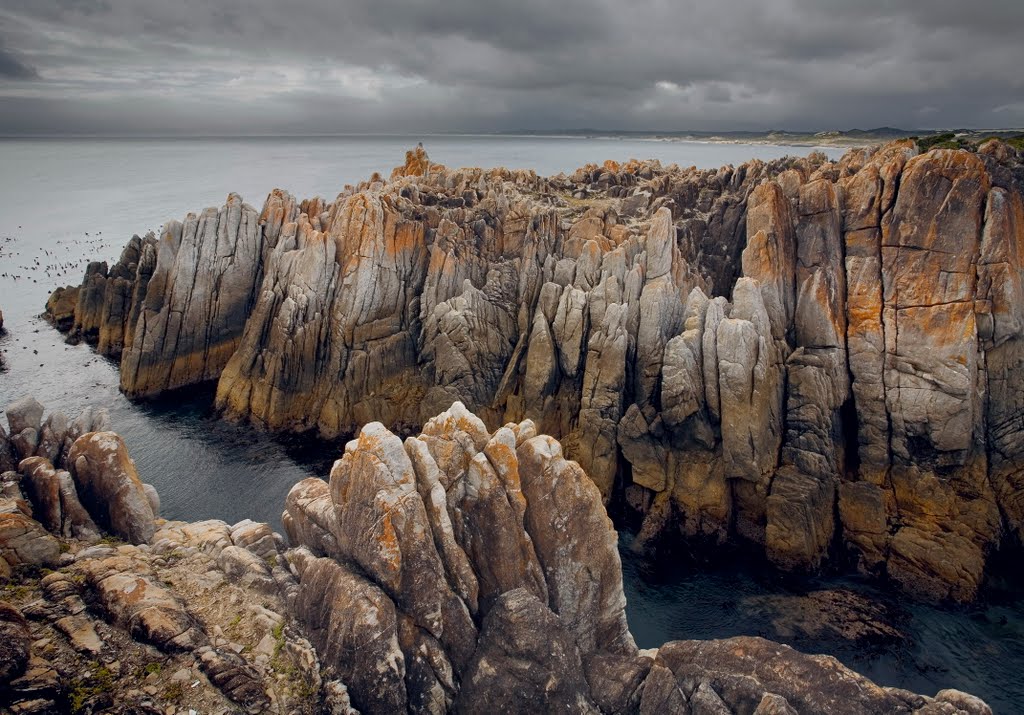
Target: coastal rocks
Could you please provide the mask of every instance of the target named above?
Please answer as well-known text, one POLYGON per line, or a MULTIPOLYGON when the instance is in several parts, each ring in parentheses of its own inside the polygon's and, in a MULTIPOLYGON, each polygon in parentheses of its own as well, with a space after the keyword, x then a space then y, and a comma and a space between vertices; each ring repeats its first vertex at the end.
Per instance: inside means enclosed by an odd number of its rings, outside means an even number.
POLYGON ((236 347, 261 279, 262 234, 255 209, 243 203, 239 196, 232 194, 221 209, 206 208, 199 216, 190 213, 182 224, 174 220, 167 225, 155 247, 155 262, 141 301, 136 299, 135 305, 140 306, 137 324, 125 328, 134 335, 122 359, 121 386, 126 394, 137 397, 147 396, 218 377, 236 347))
POLYGON ((480 641, 465 674, 462 689, 453 707, 460 713, 488 713, 498 711, 513 713, 552 711, 572 713, 598 713, 597 709, 589 696, 589 687, 585 678, 578 648, 557 617, 534 595, 523 588, 505 592, 496 602, 483 622, 480 641))
MULTIPOLYGON (((445 169, 414 149, 387 182, 377 175, 328 202, 272 191, 258 218, 233 195, 224 208, 170 227, 161 239, 133 239, 116 267, 91 266, 79 291, 74 325, 113 355, 119 316, 125 315, 121 386, 132 397, 217 379, 217 409, 264 427, 339 437, 373 421, 407 434, 459 400, 480 417, 490 437, 502 425, 531 421, 581 464, 609 506, 623 507, 643 524, 635 547, 649 550, 683 537, 692 546, 740 541, 783 569, 812 572, 840 556, 861 572, 888 579, 919 598, 968 601, 979 593, 991 552, 1017 543, 1024 520, 1021 440, 1024 270, 1020 254, 1024 217, 1019 154, 989 143, 982 152, 939 149, 920 155, 913 141, 854 151, 835 163, 822 155, 706 170, 665 167, 655 162, 610 163, 547 179, 519 170, 445 169)), ((482 499, 465 503, 493 517, 462 520, 463 486, 444 485, 451 534, 434 497, 426 511, 442 567, 463 572, 447 583, 474 617, 480 604, 517 583, 544 600, 535 545, 522 539, 513 499, 499 519, 504 477, 483 459, 463 466, 482 499), (518 573, 478 572, 475 587, 464 564, 479 565, 479 544, 501 529, 514 540, 518 573)), ((335 534, 322 492, 289 506, 285 527, 317 554, 347 553, 335 534)), ((415 491, 437 492, 421 448, 415 447, 415 491)), ((10 437, 25 449, 33 443, 29 433, 10 437)))
POLYGON ((684 692, 694 692, 690 699, 709 700, 708 694, 701 697, 701 689, 709 689, 726 708, 725 712, 755 712, 769 693, 782 699, 797 713, 911 712, 910 708, 896 696, 847 669, 832 657, 803 655, 788 647, 758 638, 741 637, 714 641, 674 641, 663 646, 657 651, 656 663, 670 670, 684 692))
POLYGON ((973 599, 982 578, 985 553, 995 545, 1000 529, 999 510, 987 474, 983 411, 984 367, 980 360, 975 311, 977 253, 983 226, 983 204, 991 183, 982 162, 970 154, 945 150, 910 159, 904 169, 900 192, 882 232, 883 292, 883 324, 886 337, 886 403, 892 427, 890 442, 893 462, 890 477, 902 524, 890 543, 889 573, 898 583, 911 584, 934 598, 973 599))
POLYGON ((74 325, 78 299, 79 288, 74 286, 58 288, 50 295, 47 301, 44 315, 57 329, 66 332, 70 331, 74 325))
POLYGON ((98 523, 131 543, 146 543, 153 535, 155 514, 148 494, 139 478, 122 439, 114 432, 91 432, 83 435, 75 441, 68 455, 67 461, 82 500, 98 523))
MULTIPOLYGON (((141 260, 144 250, 143 240, 134 235, 122 252, 118 262, 108 271, 102 302, 97 339, 97 350, 102 354, 118 358, 129 340, 125 334, 129 330, 134 289, 134 284, 137 274, 145 275, 141 260)), ((154 241, 151 233, 146 240, 149 245, 154 241)))
POLYGON ((15 454, 13 446, 5 428, 0 423, 0 474, 13 471, 17 468, 18 461, 15 454))
POLYGON ((39 566, 54 566, 60 557, 60 543, 37 522, 22 512, 0 512, 0 576, 9 576, 14 568, 22 565, 39 566))
POLYGON ((798 596, 760 596, 744 599, 740 606, 744 613, 764 621, 770 621, 775 632, 788 639, 799 642, 842 641, 863 647, 890 648, 893 644, 905 641, 907 637, 897 625, 905 616, 898 608, 869 598, 848 589, 829 589, 809 592, 798 596))
POLYGON ((464 663, 471 652, 476 630, 465 603, 450 589, 444 576, 444 567, 435 547, 425 509, 417 491, 415 471, 401 441, 377 422, 363 428, 358 438, 347 446, 345 456, 336 463, 331 475, 331 496, 335 505, 337 536, 342 556, 353 561, 384 590, 416 625, 441 642, 458 663, 464 663))
POLYGON ((335 517, 325 508, 325 489, 308 480, 295 486, 287 499, 289 534, 296 549, 287 552, 301 579, 296 604, 301 622, 312 628, 326 660, 337 664, 357 709, 373 711, 414 705, 432 712, 486 710, 496 692, 509 692, 518 710, 553 697, 581 711, 594 712, 582 666, 582 654, 636 655, 636 647, 626 624, 621 569, 613 530, 597 489, 578 465, 565 459, 555 439, 537 435, 533 423, 510 424, 489 435, 482 422, 457 402, 450 409, 427 422, 421 435, 402 441, 377 422, 364 427, 332 470, 329 494, 335 517), (559 683, 554 697, 543 685, 552 678, 559 683), (500 662, 513 669, 493 681, 500 662), (315 558, 302 539, 314 550, 336 558, 315 558), (553 636, 561 644, 554 656, 550 648, 553 636), (378 674, 365 681, 363 672, 378 674), (358 575, 347 563, 358 564, 358 575))
POLYGON ((207 643, 206 636, 179 598, 146 575, 134 572, 132 563, 123 557, 113 556, 106 559, 85 561, 84 570, 90 586, 95 592, 102 607, 110 619, 132 632, 135 636, 164 650, 193 650, 207 643))
POLYGON ((426 259, 423 223, 404 219, 389 202, 372 195, 359 194, 334 204, 321 223, 300 215, 297 224, 287 224, 266 266, 266 276, 238 351, 230 358, 218 387, 217 404, 229 414, 249 417, 272 428, 316 428, 332 437, 351 428, 358 414, 365 422, 383 417, 392 423, 416 414, 423 394, 406 375, 416 342, 407 327, 419 324, 417 296, 426 259), (256 334, 274 335, 266 344, 256 334), (354 389, 357 384, 368 385, 369 390, 354 389))
MULTIPOLYGON (((0 602, 0 627, 7 649, 0 648, 0 708, 10 705, 14 712, 59 712, 113 706, 116 701, 131 711, 149 712, 155 701, 210 711, 241 709, 261 713, 278 706, 289 712, 313 712, 307 700, 320 689, 320 664, 315 650, 302 635, 283 623, 288 603, 294 601, 299 584, 282 556, 283 539, 264 524, 243 521, 230 527, 222 522, 190 524, 160 522, 150 542, 132 546, 111 537, 93 546, 101 533, 78 501, 74 481, 43 457, 31 457, 21 462, 21 474, 5 473, 0 494, 0 578, 14 582, 3 593, 14 600, 31 621, 27 646, 23 642, 18 611, 0 602)), ((125 481, 100 472, 89 472, 97 486, 89 503, 98 514, 116 515, 124 491, 106 488, 125 481)), ((122 442, 116 435, 99 433, 102 439, 119 443, 99 465, 108 469, 124 464, 122 442)), ((75 463, 84 454, 97 467, 96 455, 82 445, 92 437, 90 432, 70 451, 75 463)), ((92 413, 75 420, 79 427, 95 422, 92 413)), ((159 502, 150 487, 146 502, 159 502)))
POLYGON ((301 579, 295 608, 297 616, 305 625, 324 663, 333 665, 348 688, 353 706, 362 712, 396 712, 404 708, 408 698, 405 685, 405 661, 398 642, 395 607, 381 589, 332 560, 308 556, 294 562, 301 579))
POLYGON ((577 463, 564 459, 560 443, 548 436, 537 436, 522 442, 516 453, 522 495, 526 504, 524 526, 530 534, 548 586, 548 603, 561 619, 583 652, 599 651, 623 655, 635 655, 636 647, 627 625, 620 563, 613 526, 601 504, 599 492, 577 463), (580 572, 578 565, 588 563, 587 573, 580 572), (550 500, 549 495, 558 497, 557 502, 550 500))
POLYGON ((77 300, 74 321, 70 336, 73 341, 83 340, 92 341, 97 341, 104 310, 104 300, 106 289, 108 267, 106 262, 91 262, 87 267, 83 281, 77 293, 77 300))
POLYGON ((33 455, 38 447, 43 413, 43 406, 32 397, 26 397, 7 406, 6 410, 8 423, 10 430, 10 445, 13 449, 15 459, 20 460, 33 455))
POLYGON ((29 660, 30 646, 33 639, 27 622, 19 610, 6 602, 0 601, 0 686, 5 686, 24 672, 29 660))
POLYGON ((392 171, 391 178, 394 179, 404 176, 422 176, 426 174, 433 168, 434 170, 443 171, 445 166, 437 164, 432 165, 422 144, 418 144, 416 148, 406 152, 404 166, 397 167, 392 171))
POLYGON ((262 686, 259 674, 238 655, 230 651, 210 649, 202 653, 200 660, 200 668, 210 681, 234 702, 240 704, 247 712, 254 713, 266 712, 271 703, 262 686))
POLYGON ((330 496, 330 487, 326 481, 315 477, 302 480, 291 488, 287 496, 285 510, 282 516, 282 522, 290 543, 296 544, 300 543, 318 556, 338 556, 341 552, 335 535, 336 529, 336 520, 333 503, 330 496))
POLYGON ((839 200, 833 184, 823 178, 803 185, 799 192, 795 276, 797 293, 793 319, 795 350, 787 357, 786 424, 780 457, 781 465, 776 471, 766 509, 766 552, 770 560, 789 569, 816 569, 828 554, 835 529, 837 489, 845 470, 844 426, 840 412, 849 394, 849 377, 846 362, 846 291, 839 200))
POLYGON ((692 692, 689 706, 694 707, 694 700, 706 702, 705 698, 713 693, 725 708, 708 712, 850 713, 914 713, 945 712, 944 707, 951 706, 950 712, 986 715, 992 712, 983 702, 969 696, 961 699, 962 693, 942 691, 933 699, 877 685, 849 670, 834 658, 822 656, 806 656, 790 647, 759 638, 740 637, 708 641, 674 641, 658 648, 654 669, 661 665, 672 670, 683 692, 692 692))
POLYGON ((100 539, 100 531, 78 499, 77 491, 69 472, 55 470, 49 461, 41 457, 31 457, 21 462, 19 468, 23 476, 22 483, 28 496, 35 508, 34 518, 44 525, 50 532, 68 538, 72 537, 85 541, 92 541, 100 539))
MULTIPOLYGON (((809 656, 758 638, 673 642, 639 653, 626 624, 617 539, 597 488, 578 464, 564 458, 560 444, 525 420, 489 432, 481 420, 457 402, 404 442, 377 422, 366 425, 333 468, 330 483, 308 478, 294 487, 284 506, 291 548, 264 523, 159 522, 147 544, 85 543, 73 535, 59 542, 18 508, 0 510, 0 548, 9 516, 29 524, 66 553, 46 576, 20 569, 16 609, 0 603, 0 703, 22 710, 114 706, 147 712, 158 703, 199 711, 292 712, 411 712, 740 713, 948 712, 954 715, 991 715, 985 703, 959 691, 943 690, 934 698, 879 687, 825 656, 809 656)), ((52 466, 35 456, 23 462, 32 502, 29 511, 53 520, 52 466)), ((91 440, 121 442, 113 433, 87 433, 76 440, 70 456, 89 455, 91 440)), ((93 496, 118 500, 120 492, 96 491, 93 496)), ((17 494, 4 487, 4 502, 17 502, 17 494)))

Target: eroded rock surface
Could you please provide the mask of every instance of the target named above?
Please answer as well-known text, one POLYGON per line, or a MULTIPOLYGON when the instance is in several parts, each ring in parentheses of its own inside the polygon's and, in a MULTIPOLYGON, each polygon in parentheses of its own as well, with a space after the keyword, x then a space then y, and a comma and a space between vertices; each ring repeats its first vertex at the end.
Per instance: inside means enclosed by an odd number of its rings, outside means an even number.
MULTIPOLYGON (((377 176, 327 202, 273 191, 259 215, 233 194, 225 206, 171 225, 161 238, 132 239, 117 266, 91 265, 77 295, 72 329, 112 356, 123 342, 122 386, 129 395, 149 395, 196 382, 218 380, 217 405, 227 416, 282 430, 314 430, 334 438, 375 420, 391 428, 418 427, 457 400, 478 414, 488 431, 527 419, 562 441, 607 499, 620 499, 644 518, 638 548, 672 535, 703 543, 744 542, 787 570, 815 570, 842 549, 863 573, 885 577, 922 599, 969 601, 977 595, 992 551, 1019 542, 1024 522, 1023 415, 1024 162, 1014 147, 991 141, 976 151, 937 149, 921 156, 911 141, 851 151, 834 163, 821 155, 702 171, 642 162, 591 164, 568 176, 544 178, 527 171, 452 169, 433 164, 420 147, 386 181, 377 176)), ((478 597, 485 599, 524 575, 482 573, 478 597)), ((66 326, 70 290, 51 296, 52 321, 66 326)), ((29 426, 10 439, 33 453, 40 437, 29 426)), ((521 569, 537 571, 526 544, 519 544, 521 569)), ((464 576, 452 588, 465 599, 473 587, 464 576)), ((496 477, 479 465, 485 495, 496 477)), ((442 562, 462 559, 449 548, 442 548, 442 562)))
MULTIPOLYGON (((941 700, 883 689, 827 657, 803 655, 788 647, 756 638, 669 643, 654 651, 639 652, 628 629, 615 532, 605 512, 599 490, 577 463, 565 459, 558 441, 538 433, 533 422, 510 423, 492 432, 459 402, 425 423, 424 432, 403 442, 377 422, 365 426, 334 467, 329 484, 304 479, 287 498, 284 518, 293 547, 286 555, 300 578, 296 611, 327 663, 333 663, 345 682, 352 705, 362 712, 410 712, 737 713, 796 713, 930 712, 941 700)), ((967 713, 988 713, 986 705, 961 693, 941 697, 967 713)))
MULTIPOLYGON (((670 642, 658 649, 639 652, 628 629, 616 537, 598 489, 579 464, 565 458, 560 444, 527 420, 493 430, 457 402, 404 442, 378 422, 366 425, 346 447, 327 481, 305 480, 295 485, 284 506, 289 543, 265 524, 150 520, 151 534, 137 543, 81 537, 66 520, 67 504, 54 490, 55 468, 41 456, 23 460, 23 473, 5 473, 0 501, 0 548, 12 603, 0 602, 0 706, 19 712, 58 712, 79 709, 149 712, 170 707, 200 712, 525 713, 934 713, 991 715, 985 703, 960 691, 943 690, 933 698, 878 686, 834 661, 756 638, 670 642)), ((109 432, 79 435, 67 456, 74 461, 95 451, 110 456, 110 475, 91 474, 120 489, 95 488, 79 504, 99 529, 111 529, 123 488, 139 489, 123 470, 128 455, 118 435, 109 432)), ((92 425, 92 414, 75 421, 92 425)))

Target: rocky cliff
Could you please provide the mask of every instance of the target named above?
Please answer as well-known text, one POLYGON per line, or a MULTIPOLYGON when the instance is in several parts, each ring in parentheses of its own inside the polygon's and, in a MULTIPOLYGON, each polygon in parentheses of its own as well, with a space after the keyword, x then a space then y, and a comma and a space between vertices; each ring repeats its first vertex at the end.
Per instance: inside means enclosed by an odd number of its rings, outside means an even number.
POLYGON ((934 150, 920 156, 911 141, 851 152, 835 163, 820 155, 708 171, 640 162, 586 166, 570 176, 543 178, 522 170, 448 170, 414 151, 387 182, 377 177, 326 202, 274 191, 259 214, 232 195, 224 207, 170 226, 161 238, 133 239, 116 267, 92 266, 82 287, 55 291, 49 303, 53 320, 122 359, 121 386, 129 396, 155 395, 171 387, 217 379, 217 405, 226 415, 269 428, 346 435, 370 420, 396 428, 416 427, 460 399, 491 428, 528 418, 561 441, 602 492, 643 515, 641 546, 671 535, 697 542, 750 544, 783 569, 813 570, 839 556, 924 598, 969 601, 977 595, 992 551, 1019 545, 1023 528, 1024 299, 1024 163, 1014 148, 993 140, 976 151, 934 150))
MULTIPOLYGON (((960 691, 942 690, 934 698, 876 685, 828 657, 807 655, 759 638, 676 642, 639 652, 628 629, 616 537, 596 486, 577 463, 565 459, 560 444, 527 420, 492 431, 458 402, 404 441, 376 422, 363 427, 334 466, 329 481, 306 479, 287 496, 283 518, 288 540, 256 522, 171 522, 158 518, 159 500, 139 479, 121 438, 111 431, 77 431, 105 427, 103 414, 85 413, 56 441, 40 440, 28 457, 24 441, 0 445, 19 471, 4 472, 0 497, 0 568, 9 585, 0 606, 0 703, 19 713, 67 712, 516 713, 926 713, 991 715, 988 705, 960 691)), ((12 433, 50 432, 39 404, 27 399, 6 411, 12 433)))

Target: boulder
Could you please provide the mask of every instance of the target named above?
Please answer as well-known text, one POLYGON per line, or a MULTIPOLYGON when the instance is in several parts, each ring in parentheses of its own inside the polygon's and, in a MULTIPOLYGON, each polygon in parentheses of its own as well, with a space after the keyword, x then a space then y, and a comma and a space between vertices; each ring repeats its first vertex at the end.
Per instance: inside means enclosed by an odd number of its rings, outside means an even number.
POLYGON ((14 568, 23 565, 52 567, 56 565, 61 553, 60 543, 37 522, 19 511, 17 512, 0 512, 0 576, 9 576, 14 568))
POLYGON ((83 435, 74 442, 67 459, 79 495, 96 522, 116 535, 132 543, 147 543, 154 534, 154 515, 152 506, 122 439, 114 432, 91 432, 83 435))
POLYGON ((129 559, 115 555, 107 558, 85 560, 82 567, 88 582, 104 612, 111 621, 131 632, 135 638, 156 646, 166 652, 192 651, 207 644, 209 640, 200 624, 177 595, 154 580, 151 576, 135 571, 135 566, 129 559))

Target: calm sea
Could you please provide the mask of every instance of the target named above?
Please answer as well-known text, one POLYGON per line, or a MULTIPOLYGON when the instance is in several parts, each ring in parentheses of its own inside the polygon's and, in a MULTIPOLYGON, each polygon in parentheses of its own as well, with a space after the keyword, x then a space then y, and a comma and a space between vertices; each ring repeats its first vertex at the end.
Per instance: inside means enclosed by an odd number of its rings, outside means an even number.
MULTIPOLYGON (((115 430, 123 435, 142 477, 160 490, 165 517, 182 519, 219 518, 232 522, 246 517, 279 524, 284 497, 293 483, 308 476, 326 476, 341 447, 305 439, 258 436, 246 428, 220 422, 210 411, 211 394, 207 389, 155 403, 131 404, 118 393, 116 367, 84 346, 68 346, 39 316, 49 292, 57 285, 77 284, 89 259, 115 261, 130 235, 158 229, 164 221, 222 202, 234 191, 258 208, 272 187, 285 188, 301 199, 318 195, 331 199, 345 186, 402 163, 405 150, 422 140, 433 161, 452 166, 531 168, 544 175, 570 171, 589 162, 635 158, 706 168, 810 152, 806 147, 550 137, 407 137, 359 137, 131 140, 122 139, 0 140, 0 305, 8 332, 0 343, 9 370, 0 374, 0 408, 27 393, 73 416, 88 404, 109 408, 115 430)), ((986 698, 1000 712, 1018 712, 1024 707, 1024 604, 1016 589, 995 591, 981 605, 966 609, 940 609, 893 601, 891 597, 853 579, 788 580, 745 563, 717 564, 714 569, 684 563, 651 565, 622 551, 631 626, 641 646, 653 647, 668 639, 764 635, 813 652, 830 653, 882 683, 931 694, 943 687, 958 687, 986 698), (885 608, 907 639, 899 644, 852 643, 812 628, 822 618, 799 597, 810 590, 849 588, 885 608), (803 614, 803 628, 788 622, 795 611, 803 614)), ((834 158, 843 152, 825 149, 834 158)))

